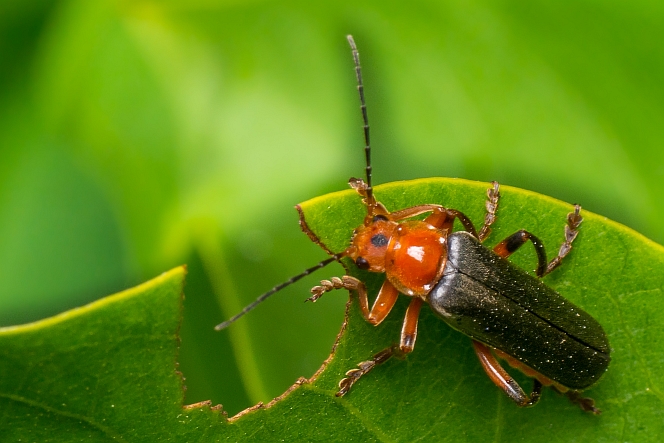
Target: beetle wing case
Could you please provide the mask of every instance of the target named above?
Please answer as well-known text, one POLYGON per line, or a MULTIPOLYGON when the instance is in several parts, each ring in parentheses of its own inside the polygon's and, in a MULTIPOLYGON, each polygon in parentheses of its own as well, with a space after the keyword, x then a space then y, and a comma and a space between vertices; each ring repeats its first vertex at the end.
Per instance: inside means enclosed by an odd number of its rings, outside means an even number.
POLYGON ((428 296, 428 301, 434 311, 452 327, 469 336, 515 358, 541 374, 570 389, 581 390, 593 385, 605 371, 610 361, 608 340, 602 328, 596 320, 537 279, 485 247, 469 233, 461 231, 448 236, 448 259, 441 279, 428 296))

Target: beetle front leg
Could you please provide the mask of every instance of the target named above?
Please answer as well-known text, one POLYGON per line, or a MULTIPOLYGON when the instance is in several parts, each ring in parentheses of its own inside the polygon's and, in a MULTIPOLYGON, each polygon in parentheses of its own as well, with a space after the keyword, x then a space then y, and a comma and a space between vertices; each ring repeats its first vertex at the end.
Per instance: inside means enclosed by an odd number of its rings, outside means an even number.
POLYGON ((365 318, 368 322, 375 326, 381 323, 388 315, 394 306, 398 298, 399 293, 397 289, 386 279, 380 289, 369 314, 365 318))
POLYGON ((357 292, 361 312, 365 320, 375 326, 381 323, 387 316, 395 304, 399 294, 396 288, 386 279, 383 284, 371 309, 368 308, 368 298, 366 288, 364 283, 354 277, 348 276, 343 276, 342 278, 334 277, 329 280, 322 280, 321 285, 313 287, 311 290, 312 296, 305 300, 315 302, 325 293, 337 289, 344 289, 357 292))
POLYGON ((314 286, 310 291, 312 295, 306 301, 316 302, 324 293, 337 289, 344 289, 357 292, 360 306, 363 317, 368 321, 369 317, 368 298, 366 288, 363 282, 352 276, 346 275, 340 278, 338 277, 333 277, 329 280, 322 280, 320 286, 314 286))
POLYGON ((535 405, 540 400, 542 385, 540 381, 535 378, 533 389, 529 397, 514 379, 505 371, 491 351, 489 347, 477 341, 473 340, 473 346, 483 368, 491 380, 500 388, 520 407, 527 407, 535 405))
POLYGON ((339 382, 339 390, 335 395, 339 397, 345 395, 358 380, 377 366, 385 362, 394 356, 401 358, 413 351, 417 335, 417 327, 419 315, 423 300, 419 298, 413 298, 407 310, 402 329, 399 347, 395 345, 389 347, 374 355, 371 360, 365 361, 358 364, 358 368, 352 369, 346 372, 346 377, 339 382))

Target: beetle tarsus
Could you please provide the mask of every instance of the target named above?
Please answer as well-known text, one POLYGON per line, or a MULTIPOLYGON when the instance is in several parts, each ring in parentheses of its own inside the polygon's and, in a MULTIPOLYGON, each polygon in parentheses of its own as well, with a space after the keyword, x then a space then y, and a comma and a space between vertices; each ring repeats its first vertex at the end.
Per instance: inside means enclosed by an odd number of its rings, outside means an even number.
POLYGON ((314 287, 309 291, 313 294, 306 301, 316 302, 324 293, 337 289, 343 288, 343 281, 338 277, 333 277, 329 280, 322 280, 320 285, 314 287))
POLYGON ((364 180, 353 177, 349 178, 349 186, 359 194, 362 198, 362 202, 367 208, 367 219, 371 219, 375 215, 384 215, 389 214, 389 212, 382 203, 377 201, 371 192, 371 187, 364 180))
POLYGON ((338 397, 344 396, 359 379, 364 375, 365 375, 378 365, 382 364, 394 356, 400 359, 404 355, 398 345, 393 345, 381 351, 373 356, 371 360, 360 362, 357 367, 346 372, 346 377, 339 382, 339 390, 335 395, 338 397))
POLYGON ((485 203, 486 210, 485 221, 478 235, 479 242, 483 242, 488 237, 491 232, 491 225, 496 221, 496 212, 498 208, 500 195, 499 189, 500 187, 498 182, 492 180, 492 187, 487 190, 487 200, 485 203))
POLYGON ((599 408, 595 407, 595 402, 592 398, 586 397, 582 397, 579 391, 570 390, 563 394, 573 403, 578 405, 583 411, 591 413, 595 415, 600 415, 602 411, 599 408))
POLYGON ((538 379, 534 379, 533 389, 528 399, 529 400, 523 404, 518 406, 527 407, 533 406, 539 402, 541 395, 542 383, 538 379))
POLYGON ((561 246, 558 254, 548 265, 543 275, 549 274, 561 264, 565 256, 567 256, 572 249, 572 243, 579 233, 578 229, 583 220, 580 214, 581 206, 577 204, 574 205, 574 210, 567 215, 567 224, 565 227, 565 241, 561 246))
POLYGON ((363 289, 364 285, 362 282, 355 278, 350 276, 345 276, 341 277, 333 277, 329 280, 322 280, 318 286, 314 286, 310 291, 313 295, 304 301, 316 302, 322 295, 336 289, 343 289, 359 291, 363 289))

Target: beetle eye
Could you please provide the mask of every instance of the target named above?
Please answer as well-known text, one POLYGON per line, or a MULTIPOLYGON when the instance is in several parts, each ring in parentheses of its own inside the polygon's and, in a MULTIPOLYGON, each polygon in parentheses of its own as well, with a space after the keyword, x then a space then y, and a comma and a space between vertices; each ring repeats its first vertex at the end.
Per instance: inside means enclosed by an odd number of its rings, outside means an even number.
POLYGON ((382 234, 377 234, 373 236, 372 236, 370 241, 373 246, 378 247, 383 247, 387 245, 388 244, 388 240, 386 236, 382 234))
POLYGON ((358 268, 364 270, 369 269, 370 266, 368 261, 364 258, 362 257, 358 257, 355 262, 358 268))
POLYGON ((372 220, 372 222, 383 221, 387 221, 388 219, 386 216, 382 215, 375 215, 372 220))

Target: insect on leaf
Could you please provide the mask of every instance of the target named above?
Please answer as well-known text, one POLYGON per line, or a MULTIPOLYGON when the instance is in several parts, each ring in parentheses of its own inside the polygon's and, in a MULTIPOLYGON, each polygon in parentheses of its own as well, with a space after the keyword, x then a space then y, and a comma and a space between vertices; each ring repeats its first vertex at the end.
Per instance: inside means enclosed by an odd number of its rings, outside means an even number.
MULTIPOLYGON (((88 305, 33 324, 0 329, 0 441, 70 442, 75 441, 422 441, 476 442, 483 441, 657 441, 664 430, 661 359, 663 353, 661 288, 664 281, 664 250, 635 232, 590 212, 583 213, 585 219, 573 250, 561 268, 545 278, 545 282, 593 315, 604 326, 613 349, 611 366, 599 383, 587 392, 604 412, 599 418, 585 413, 549 389, 535 408, 519 409, 485 377, 466 336, 454 331, 424 307, 415 351, 402 361, 393 359, 367 375, 343 398, 334 397, 340 377, 359 362, 397 341, 407 299, 401 300, 385 322, 376 328, 363 321, 355 304, 350 304, 346 326, 334 353, 321 372, 309 382, 301 379, 287 394, 267 407, 255 407, 229 421, 221 411, 205 403, 183 406, 183 382, 176 365, 184 269, 177 268, 139 286, 88 305)), ((541 236, 552 257, 563 238, 564 219, 571 206, 543 196, 504 186, 497 224, 487 244, 491 245, 521 227, 541 236)), ((391 210, 423 203, 439 203, 465 212, 476 222, 482 219, 485 184, 451 179, 430 179, 376 186, 376 196, 391 210)), ((308 227, 333 251, 342 250, 365 214, 358 197, 351 190, 322 196, 300 205, 308 227)), ((534 255, 527 247, 513 256, 515 262, 527 269, 534 269, 534 255)), ((375 294, 382 276, 359 274, 354 274, 367 279, 370 294, 375 294)), ((517 375, 519 381, 528 390, 531 381, 517 375)))

